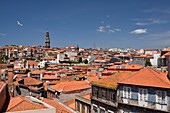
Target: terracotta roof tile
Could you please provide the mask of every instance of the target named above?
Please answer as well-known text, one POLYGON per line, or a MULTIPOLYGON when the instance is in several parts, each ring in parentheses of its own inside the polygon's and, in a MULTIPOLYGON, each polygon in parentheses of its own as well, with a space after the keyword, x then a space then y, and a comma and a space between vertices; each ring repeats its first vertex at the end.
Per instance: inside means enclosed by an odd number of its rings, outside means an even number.
POLYGON ((28 65, 33 66, 31 65, 38 66, 39 62, 34 61, 30 60, 28 61, 28 65))
POLYGON ((115 65, 108 68, 109 71, 109 69, 112 70, 112 69, 115 70, 117 69, 117 66, 120 66, 121 67, 120 70, 122 69, 122 66, 125 66, 124 70, 125 68, 125 70, 128 69, 133 69, 131 70, 135 69, 133 70, 138 69, 142 69, 144 67, 138 64, 122 64, 122 65, 115 65))
POLYGON ((45 72, 45 70, 35 70, 30 73, 32 74, 41 74, 45 72))
POLYGON ((64 103, 65 104, 71 108, 75 110, 75 99, 71 99, 73 100, 70 100, 64 103))
POLYGON ((31 77, 26 77, 28 78, 24 78, 24 85, 30 85, 28 86, 33 85, 38 85, 42 83, 41 81, 31 77))
POLYGON ((45 76, 41 78, 44 79, 49 79, 53 80, 60 79, 58 76, 48 75, 43 75, 45 76))
POLYGON ((45 98, 44 97, 43 101, 48 104, 56 108, 56 113, 73 113, 61 104, 58 102, 57 101, 45 98))
POLYGON ((10 100, 7 110, 7 112, 14 112, 19 111, 32 110, 45 109, 46 107, 40 104, 33 102, 22 96, 18 96, 16 97, 12 97, 10 100))
POLYGON ((133 75, 129 77, 128 78, 118 82, 121 84, 128 84, 135 85, 144 86, 155 87, 166 88, 170 88, 170 81, 167 77, 167 73, 165 73, 161 72, 149 67, 147 67, 143 69, 138 72, 137 72, 133 75))
POLYGON ((98 85, 110 88, 117 88, 118 85, 117 82, 127 77, 132 75, 134 73, 132 72, 120 72, 115 74, 114 74, 110 76, 108 76, 104 78, 102 78, 92 82, 92 84, 98 85))
POLYGON ((60 82, 55 85, 51 86, 50 87, 55 90, 61 92, 67 93, 68 92, 80 90, 86 89, 90 88, 90 86, 88 82, 86 81, 67 81, 65 82, 60 82))

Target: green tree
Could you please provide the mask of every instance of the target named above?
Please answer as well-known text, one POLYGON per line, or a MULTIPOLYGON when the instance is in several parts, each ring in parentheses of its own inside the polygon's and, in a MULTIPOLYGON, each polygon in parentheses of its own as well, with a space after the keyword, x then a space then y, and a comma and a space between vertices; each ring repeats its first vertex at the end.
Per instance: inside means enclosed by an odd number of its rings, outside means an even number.
POLYGON ((46 62, 44 68, 46 70, 49 64, 46 62))
POLYGON ((151 62, 148 60, 146 60, 145 64, 145 68, 147 66, 152 66, 151 62))
POLYGON ((82 63, 82 57, 79 57, 78 62, 81 63, 82 63))
POLYGON ((85 64, 88 64, 88 60, 86 58, 84 61, 85 64))

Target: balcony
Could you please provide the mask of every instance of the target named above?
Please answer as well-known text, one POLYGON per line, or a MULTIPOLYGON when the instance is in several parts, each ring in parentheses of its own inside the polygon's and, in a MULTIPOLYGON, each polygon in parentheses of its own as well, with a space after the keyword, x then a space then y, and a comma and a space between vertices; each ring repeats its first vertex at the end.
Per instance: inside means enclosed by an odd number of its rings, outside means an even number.
POLYGON ((95 97, 96 96, 93 96, 90 98, 94 100, 105 104, 108 105, 115 107, 119 106, 118 105, 117 101, 113 102, 109 100, 104 99, 95 97))
POLYGON ((128 99, 121 97, 118 98, 118 103, 126 104, 129 105, 141 107, 149 109, 157 110, 165 112, 168 112, 169 113, 170 109, 170 107, 168 108, 167 106, 167 110, 162 110, 157 108, 156 105, 158 103, 155 102, 153 103, 146 101, 148 103, 146 105, 142 104, 144 105, 140 104, 139 104, 138 100, 130 99, 128 99))

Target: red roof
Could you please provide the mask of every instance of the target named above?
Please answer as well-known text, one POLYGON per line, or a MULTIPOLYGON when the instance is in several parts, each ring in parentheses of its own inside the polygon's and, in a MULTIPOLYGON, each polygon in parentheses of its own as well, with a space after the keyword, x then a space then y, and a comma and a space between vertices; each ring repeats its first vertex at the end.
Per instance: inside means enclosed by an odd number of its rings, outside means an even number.
POLYGON ((153 87, 166 88, 170 88, 170 81, 167 77, 167 73, 164 73, 156 70, 149 67, 147 67, 143 69, 138 72, 137 72, 131 76, 118 82, 118 83, 123 84, 128 84, 132 85, 145 86, 153 87))
POLYGON ((56 113, 73 113, 71 111, 67 109, 67 108, 60 103, 54 100, 49 99, 45 98, 44 97, 43 101, 48 104, 56 108, 56 113))
POLYGON ((31 65, 38 66, 39 62, 34 61, 30 60, 28 61, 28 65, 33 66, 31 65))
POLYGON ((41 81, 31 77, 26 77, 28 78, 24 78, 24 85, 30 85, 28 86, 33 85, 38 85, 42 83, 41 81))
POLYGON ((90 86, 88 82, 86 81, 65 81, 67 82, 62 82, 58 83, 55 85, 51 86, 51 88, 57 91, 62 92, 63 92, 67 93, 68 92, 81 90, 90 88, 90 86))
POLYGON ((19 111, 32 110, 45 109, 46 107, 40 104, 33 102, 22 96, 18 96, 16 97, 12 97, 10 100, 7 110, 7 112, 14 112, 19 111))

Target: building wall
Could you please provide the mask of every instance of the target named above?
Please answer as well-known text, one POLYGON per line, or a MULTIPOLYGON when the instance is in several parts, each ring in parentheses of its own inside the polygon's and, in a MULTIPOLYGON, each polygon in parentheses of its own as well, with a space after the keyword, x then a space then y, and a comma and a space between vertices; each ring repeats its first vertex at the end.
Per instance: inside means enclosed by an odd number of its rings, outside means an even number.
POLYGON ((7 91, 6 84, 5 84, 1 87, 0 92, 0 113, 1 111, 1 110, 4 105, 6 98, 6 93, 7 91))
MULTIPOLYGON (((170 90, 168 89, 157 88, 147 87, 140 87, 128 85, 120 85, 119 88, 119 96, 118 94, 119 102, 120 104, 124 104, 136 106, 137 108, 139 107, 143 107, 147 109, 148 109, 148 108, 152 110, 153 112, 157 110, 162 112, 166 112, 170 111, 170 90), (165 94, 165 98, 164 100, 160 99, 158 99, 158 95, 163 95, 163 93, 160 94, 160 92, 164 92, 165 94), (130 93, 125 93, 125 87, 129 87, 130 89, 130 93), (143 91, 144 89, 146 93, 141 92, 141 88, 143 91), (126 96, 129 95, 129 97, 126 96)), ((124 109, 124 107, 120 108, 123 109, 124 109)))
POLYGON ((77 112, 82 113, 91 113, 91 105, 85 103, 76 99, 75 108, 77 112))
POLYGON ((61 102, 64 102, 74 99, 76 95, 81 95, 86 94, 91 92, 91 89, 84 89, 86 90, 76 91, 68 93, 60 93, 60 95, 58 97, 61 102))
POLYGON ((94 85, 92 85, 92 94, 91 103, 92 113, 113 113, 117 112, 117 100, 116 95, 117 97, 117 91, 114 89, 107 88, 105 87, 101 87, 94 85), (115 95, 111 97, 112 94, 113 94, 115 95))

